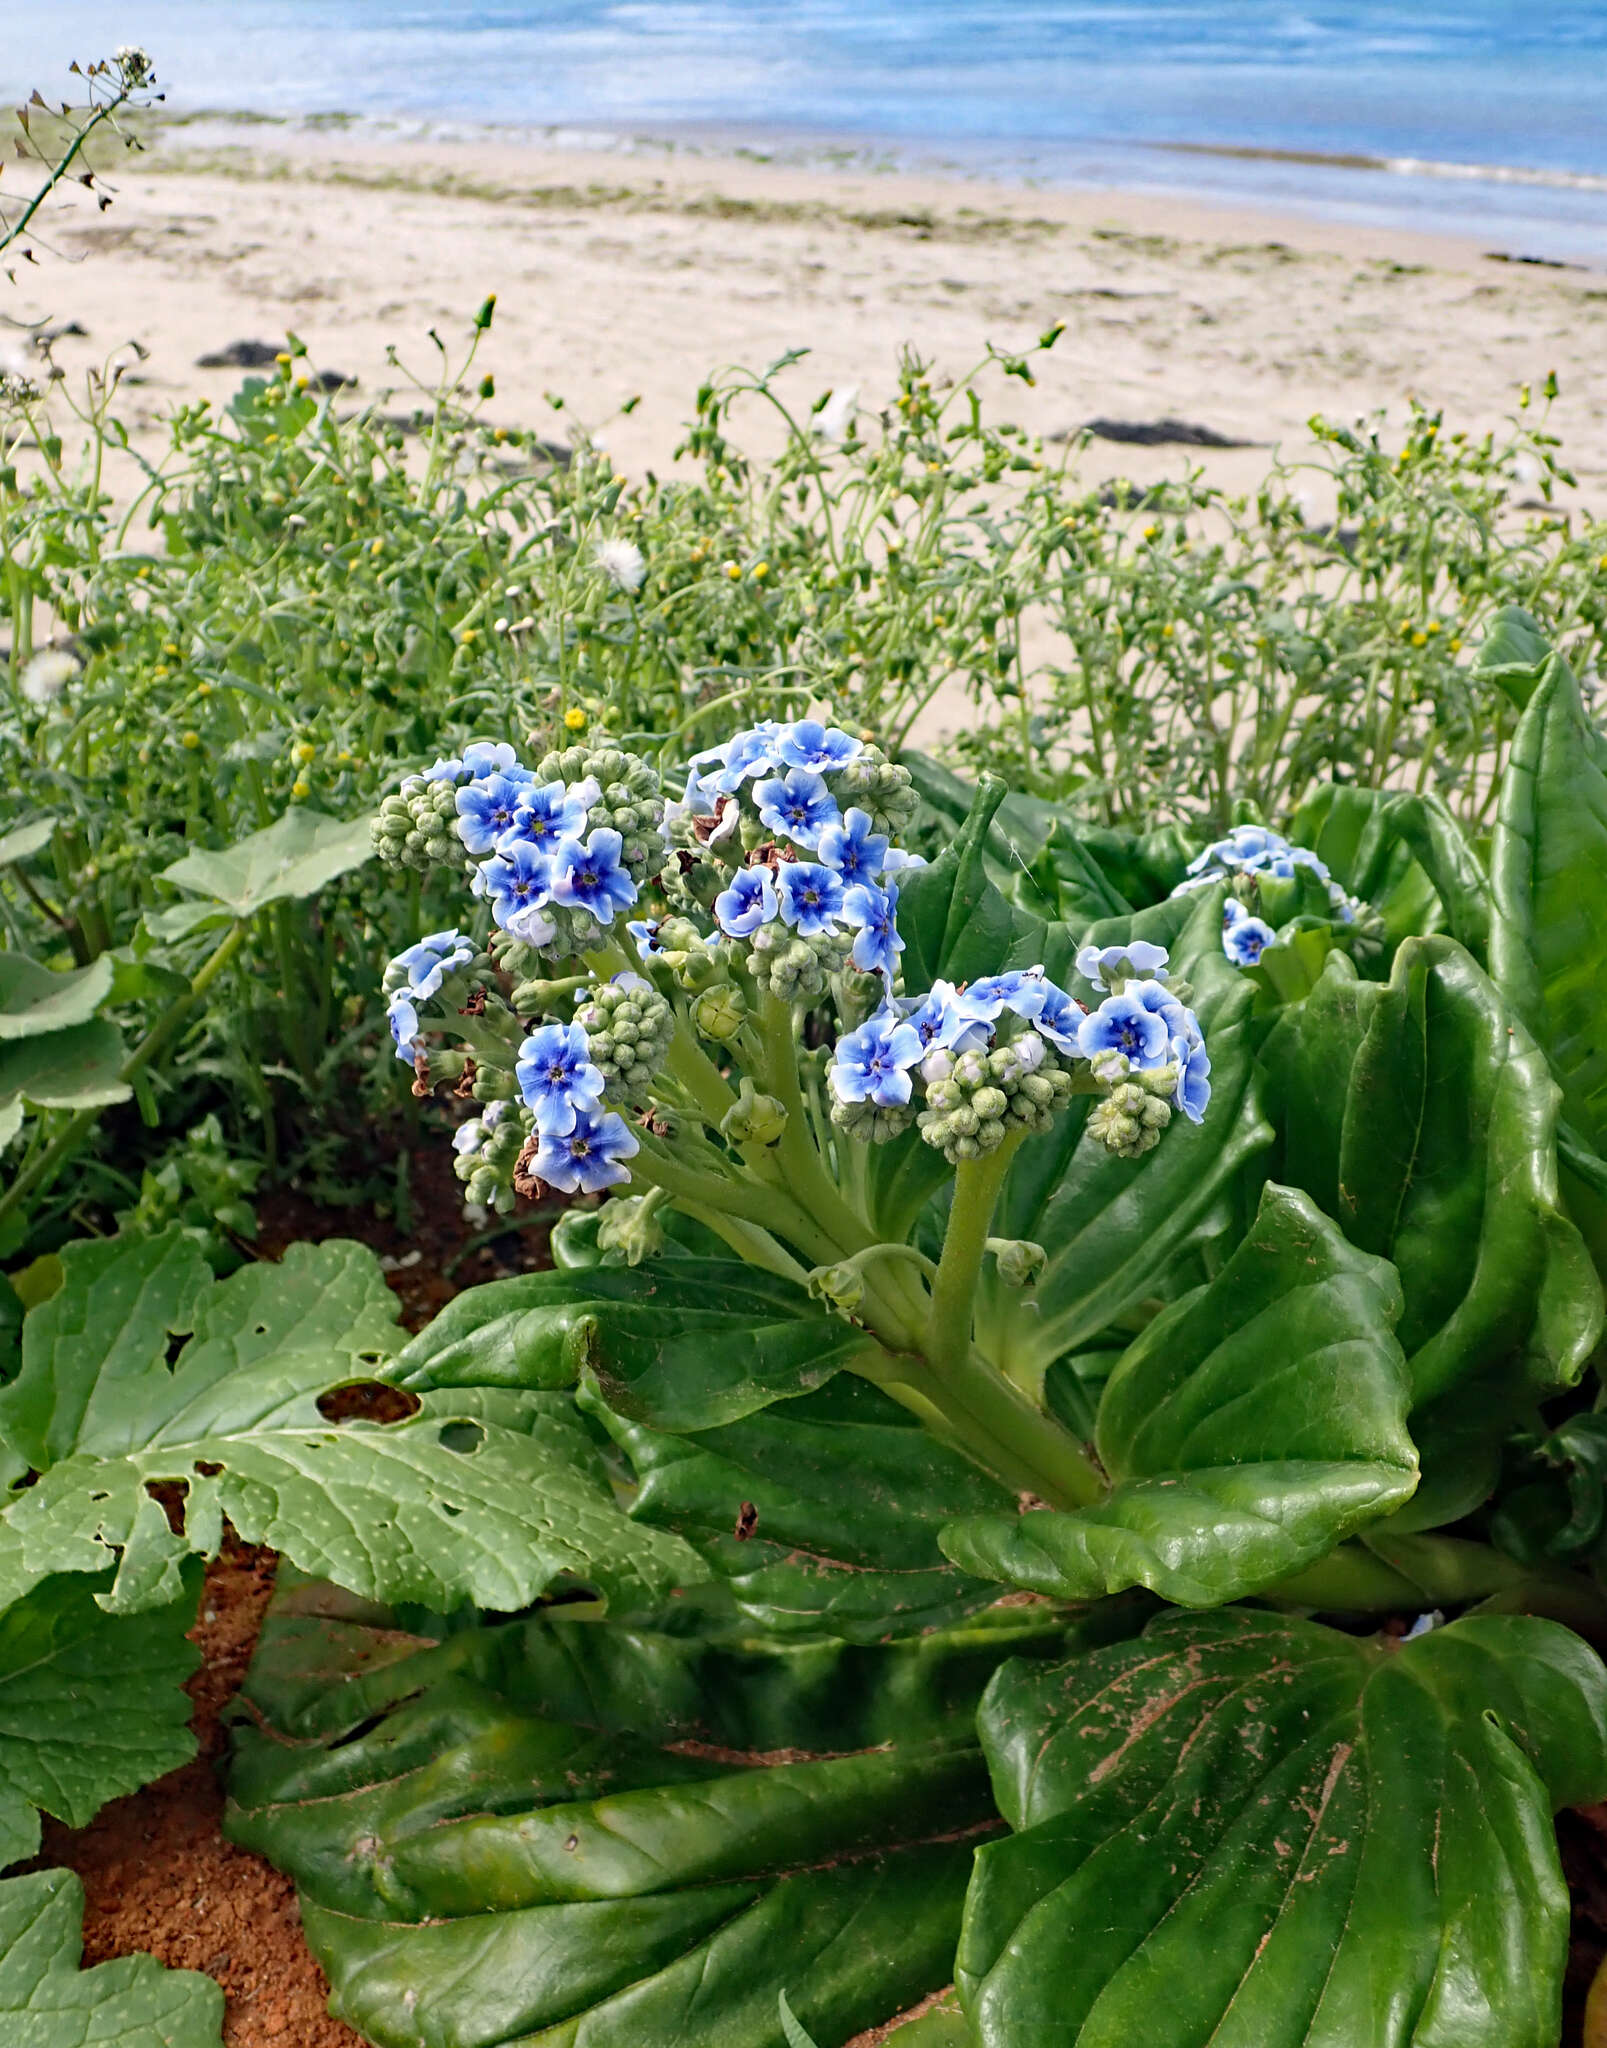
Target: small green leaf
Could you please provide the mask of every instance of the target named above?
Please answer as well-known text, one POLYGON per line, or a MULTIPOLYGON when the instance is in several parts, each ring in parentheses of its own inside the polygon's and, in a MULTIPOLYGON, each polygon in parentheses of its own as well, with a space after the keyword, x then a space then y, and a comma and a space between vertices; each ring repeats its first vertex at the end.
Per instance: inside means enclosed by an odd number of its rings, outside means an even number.
POLYGON ((221 2048, 224 1996, 211 1977, 188 1971, 167 1970, 147 1955, 126 1956, 81 1972, 83 1893, 79 1878, 67 1870, 51 1870, 0 1881, 0 2037, 20 2048, 89 2048, 89 2044, 115 2044, 115 2048, 221 2048))
POLYGON ((62 973, 54 972, 20 953, 0 951, 0 1042, 31 1039, 89 1021, 112 991, 115 963, 105 954, 83 969, 62 973))
POLYGON ((110 1018, 94 1017, 90 1021, 40 1036, 0 1044, 0 1102, 19 1099, 37 1108, 80 1109, 109 1106, 130 1099, 133 1089, 120 1078, 127 1056, 122 1036, 110 1018))
POLYGON ((1569 1906, 1549 1822, 1552 1811, 1607 1791, 1607 1672, 1581 1639, 1545 1620, 1471 1617, 1406 1644, 1353 1638, 1304 1621, 1231 1611, 1155 1620, 1139 1640, 1052 1667, 1006 1664, 990 1687, 979 1720, 1001 1809, 1016 1832, 979 1850, 959 1953, 958 1983, 980 2048, 1297 2048, 1452 2048, 1540 2048, 1559 2039, 1569 1906))
POLYGON ((944 1552, 967 1570, 1069 1599, 1086 1599, 1141 1585, 1186 1606, 1210 1606, 1257 1592, 1316 1560, 1345 1536, 1401 1506, 1416 1487, 1416 1455, 1404 1423, 1411 1390, 1393 1327, 1400 1310, 1399 1282, 1389 1264, 1356 1252, 1306 1196, 1268 1183, 1252 1230, 1215 1279, 1158 1314, 1115 1367, 1100 1404, 1096 1445, 1115 1486, 1108 1501, 1081 1512, 982 1517, 952 1524, 940 1537, 944 1552))
POLYGON ((818 2048, 818 2044, 796 2019, 784 1989, 781 1990, 778 2002, 780 2019, 788 2048, 818 2048))
POLYGON ((39 818, 15 827, 0 836, 0 867, 25 861, 48 845, 54 834, 57 822, 54 818, 39 818))
POLYGON ((92 1582, 54 1577, 0 1613, 0 1866, 34 1852, 39 1834, 34 1809, 43 1809, 71 1827, 84 1827, 107 1800, 124 1795, 190 1760, 197 1746, 188 1726, 193 1706, 181 1686, 201 1660, 185 1634, 193 1621, 199 1566, 188 1573, 188 1598, 137 1618, 110 1617, 98 1605, 92 1582), (23 1845, 5 1843, 6 1822, 19 1808, 25 1817, 23 1845))
POLYGON ((293 807, 270 826, 219 852, 190 852, 162 872, 163 879, 194 894, 210 897, 227 907, 237 917, 246 917, 270 902, 313 896, 328 882, 367 863, 374 855, 367 816, 346 822, 305 808, 293 807))

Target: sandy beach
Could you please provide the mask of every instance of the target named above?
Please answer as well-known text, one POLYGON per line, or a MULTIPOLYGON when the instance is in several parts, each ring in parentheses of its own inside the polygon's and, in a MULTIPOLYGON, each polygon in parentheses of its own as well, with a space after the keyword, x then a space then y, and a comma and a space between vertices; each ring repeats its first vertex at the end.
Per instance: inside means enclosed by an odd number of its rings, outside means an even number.
MULTIPOLYGON (((790 348, 810 351, 789 385, 802 406, 829 386, 856 385, 870 405, 893 387, 900 346, 915 345, 941 375, 964 374, 991 343, 1017 349, 1057 320, 1066 330, 1034 388, 998 379, 999 413, 1047 435, 1096 419, 1188 421, 1245 447, 1094 445, 1093 471, 1148 481, 1194 461, 1232 488, 1254 483, 1276 448, 1297 459, 1313 412, 1347 419, 1418 396, 1474 432, 1500 424, 1522 383, 1556 370, 1563 392, 1552 418, 1589 504, 1607 475, 1607 270, 1519 262, 1482 244, 1113 193, 1051 190, 675 150, 563 148, 495 134, 475 141, 391 141, 311 123, 173 125, 116 173, 117 203, 103 215, 81 191, 54 210, 32 265, 0 297, 7 322, 77 323, 85 332, 56 344, 70 378, 127 341, 146 351, 122 399, 143 440, 181 400, 228 397, 239 371, 196 368, 196 357, 239 340, 301 335, 318 365, 356 376, 364 398, 399 385, 386 350, 433 377, 432 326, 455 344, 486 292, 499 294, 498 318, 479 365, 497 378, 492 417, 562 437, 576 419, 600 434, 625 469, 667 468, 697 383, 714 365, 764 366, 790 348)), ((774 432, 754 407, 747 432, 763 448, 774 432)), ((23 335, 3 327, 0 345, 15 360, 23 335)))

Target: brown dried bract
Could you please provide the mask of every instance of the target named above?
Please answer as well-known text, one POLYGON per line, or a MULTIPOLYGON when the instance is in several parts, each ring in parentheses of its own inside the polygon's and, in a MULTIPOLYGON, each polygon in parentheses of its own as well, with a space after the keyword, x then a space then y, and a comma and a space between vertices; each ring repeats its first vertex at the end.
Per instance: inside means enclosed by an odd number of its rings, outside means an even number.
POLYGON ((426 1051, 420 1050, 415 1053, 413 1062, 414 1072, 414 1079, 411 1085, 411 1094, 417 1098, 427 1098, 432 1092, 432 1085, 429 1068, 429 1057, 426 1051))
POLYGON ((756 1505, 750 1501, 743 1501, 740 1506, 733 1532, 735 1540, 744 1543, 753 1537, 757 1529, 759 1517, 756 1505))
POLYGON ((472 1098, 477 1072, 476 1064, 472 1056, 466 1056, 463 1071, 452 1090, 453 1097, 457 1099, 468 1099, 472 1098))
POLYGON ((539 1145, 539 1135, 533 1131, 526 1140, 513 1168, 512 1185, 517 1195, 533 1200, 540 1200, 547 1191, 546 1184, 531 1170, 539 1145))
POLYGON ((482 988, 477 988, 471 992, 466 1003, 459 1009, 459 1014, 466 1017, 477 1017, 484 1014, 486 1006, 486 991, 482 988))

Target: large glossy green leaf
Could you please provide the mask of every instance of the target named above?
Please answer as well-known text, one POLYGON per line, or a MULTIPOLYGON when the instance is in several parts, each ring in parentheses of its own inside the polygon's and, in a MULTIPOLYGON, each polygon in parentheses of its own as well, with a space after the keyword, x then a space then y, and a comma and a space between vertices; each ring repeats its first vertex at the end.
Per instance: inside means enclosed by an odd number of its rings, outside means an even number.
POLYGON ((1475 675, 1501 689, 1520 710, 1528 704, 1551 655, 1551 648, 1539 624, 1529 612, 1515 605, 1499 610, 1486 633, 1473 666, 1475 675))
POLYGON ((111 993, 115 971, 112 959, 104 954, 88 966, 69 972, 55 972, 19 952, 0 951, 0 1042, 33 1038, 87 1022, 111 993))
POLYGON ((1602 1329, 1601 1289, 1578 1231, 1558 1204, 1556 1156, 1557 1090, 1540 1050, 1469 955, 1446 937, 1404 943, 1386 986, 1358 982, 1344 959, 1332 959, 1312 996, 1281 1018, 1264 1049, 1281 1146, 1280 1177, 1308 1191, 1357 1245, 1396 1264, 1406 1304, 1398 1332, 1413 1377, 1413 1429, 1427 1472, 1445 1471, 1457 1499, 1434 1497, 1435 1508, 1463 1512, 1483 1495, 1495 1447, 1523 1406, 1576 1380, 1602 1329))
POLYGON ((99 1017, 41 1036, 0 1044, 0 1104, 19 1100, 37 1108, 83 1109, 109 1106, 130 1099, 133 1090, 121 1077, 127 1054, 121 1034, 110 1018, 99 1017))
POLYGON ((224 1999, 220 1988, 208 1975, 165 1969, 148 1955, 122 1957, 81 1972, 83 1893, 78 1876, 64 1870, 51 1870, 0 1881, 0 2037, 12 2048, 169 2048, 221 2048, 224 1999))
POLYGON ((1607 1153, 1607 840, 1607 740, 1586 715, 1574 677, 1561 656, 1551 657, 1519 723, 1504 778, 1491 850, 1491 872, 1496 911, 1490 949, 1491 976, 1545 1051, 1563 1091, 1568 1120, 1598 1153, 1607 1153))
MULTIPOLYGON (((1220 893, 1212 889, 1190 903, 1181 898, 1130 918, 1091 927, 1088 941, 1108 946, 1139 935, 1172 945, 1175 972, 1189 981, 1212 1061, 1212 1098, 1201 1127, 1176 1117, 1158 1146, 1136 1161, 1119 1159, 1084 1134, 1089 1098, 1078 1098, 1049 1134, 1026 1142, 1010 1168, 993 1226, 996 1236, 1040 1242, 1048 1253, 1047 1266, 1030 1292, 1006 1288, 990 1268, 979 1292, 978 1337, 988 1355, 1022 1385, 1035 1390, 1052 1360, 1083 1346, 1134 1305, 1156 1295, 1164 1277, 1193 1246, 1222 1233, 1228 1222, 1223 1213, 1248 1165, 1270 1141, 1271 1130, 1261 1112, 1251 1039, 1252 987, 1220 953, 1220 893)), ((1073 990, 1095 1001, 1095 992, 1071 978, 1073 990)))
POLYGON ((195 1755, 195 1740, 189 1729, 191 1703, 181 1686, 201 1660, 185 1634, 193 1622, 200 1567, 186 1574, 186 1597, 151 1614, 113 1618, 96 1603, 93 1583, 69 1577, 51 1579, 0 1613, 0 1868, 35 1853, 39 1839, 39 1809, 74 1827, 84 1826, 105 1801, 134 1791, 195 1755))
POLYGON ((308 1939, 332 1981, 334 2009, 385 2048, 487 2048, 539 2040, 544 2048, 623 2048, 674 2040, 732 2048, 785 2048, 779 1993, 814 2037, 837 2044, 948 1981, 973 1842, 997 1824, 972 1728, 976 1697, 1009 1633, 983 1630, 879 1652, 838 1645, 721 1651, 687 1639, 546 1616, 401 1647, 389 1615, 322 1621, 306 1587, 266 1630, 247 1691, 260 1725, 241 1734, 226 1829, 296 1876, 308 1939))
POLYGON ((1411 1389, 1393 1327, 1401 1308, 1394 1268, 1353 1248, 1305 1195, 1269 1183, 1252 1229, 1215 1279, 1158 1315, 1117 1364, 1099 1405, 1097 1447, 1114 1489, 1105 1503, 1077 1513, 996 1514, 955 1523, 940 1538, 946 1554, 973 1572, 1068 1598, 1089 1598, 1139 1584, 1186 1606, 1209 1606, 1252 1594, 1314 1561, 1343 1537, 1401 1506, 1415 1489, 1418 1461, 1405 1422, 1411 1389))
POLYGON ((535 1274, 488 1284, 460 1295, 396 1358, 385 1377, 419 1393, 457 1388, 570 1388, 585 1374, 614 1411, 655 1428, 676 1432, 717 1427, 824 1384, 871 1344, 862 1331, 825 1311, 793 1283, 734 1260, 672 1257, 631 1269, 592 1268, 535 1274))
POLYGON ((938 1549, 937 1530, 950 1519, 1014 1505, 1003 1489, 955 1451, 939 1443, 904 1409, 866 1381, 845 1374, 817 1393, 774 1405, 761 1414, 689 1436, 660 1435, 612 1414, 599 1401, 593 1409, 629 1457, 637 1483, 632 1515, 683 1535, 719 1573, 743 1622, 771 1633, 823 1631, 855 1642, 878 1642, 951 1624, 997 1599, 998 1588, 956 1568, 938 1549))
POLYGON ((197 851, 186 854, 163 871, 161 878, 194 895, 208 897, 226 906, 237 917, 247 916, 271 902, 312 897, 330 881, 362 865, 374 856, 368 817, 343 821, 300 806, 287 810, 275 823, 218 852, 197 851))
POLYGON ((709 1574, 689 1545, 622 1514, 567 1397, 502 1387, 455 1387, 407 1398, 385 1389, 392 1418, 328 1403, 340 1387, 373 1382, 375 1370, 400 1345, 395 1302, 368 1250, 342 1241, 293 1246, 280 1266, 254 1265, 217 1284, 177 1229, 152 1239, 66 1248, 64 1287, 25 1322, 22 1373, 1 1395, 0 1426, 14 1455, 43 1474, 0 1511, 7 1596, 50 1573, 118 1570, 103 1605, 130 1613, 173 1597, 184 1557, 216 1550, 225 1516, 241 1534, 369 1596, 517 1609, 565 1574, 624 1606, 652 1605, 709 1574), (177 1533, 152 1488, 178 1482, 184 1490, 177 1533))
POLYGON ((1554 1623, 1515 1617, 1469 1618, 1409 1643, 1352 1638, 1306 1622, 1235 1611, 1156 1620, 1138 1641, 1053 1667, 1006 1665, 991 1687, 979 1719, 1000 1805, 1016 1833, 980 1849, 959 1954, 959 1983, 981 2048, 1459 2048, 1555 2048, 1569 1909, 1550 1825, 1551 1810, 1607 1791, 1607 1675, 1592 1650, 1554 1623))
POLYGON ((1433 793, 1387 792, 1333 784, 1320 787, 1302 805, 1288 826, 1292 841, 1317 853, 1341 885, 1379 910, 1390 943, 1445 928, 1481 962, 1487 955, 1491 911, 1489 885, 1478 859, 1446 805, 1433 793))

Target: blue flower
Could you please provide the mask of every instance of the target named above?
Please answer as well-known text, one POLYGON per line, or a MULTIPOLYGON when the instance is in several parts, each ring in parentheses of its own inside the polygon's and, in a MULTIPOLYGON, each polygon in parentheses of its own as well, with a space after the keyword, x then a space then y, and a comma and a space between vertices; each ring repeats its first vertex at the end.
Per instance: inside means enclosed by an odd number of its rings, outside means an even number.
POLYGON ((991 1034, 987 1025, 979 1023, 960 1008, 959 993, 952 983, 938 979, 925 998, 905 999, 900 1006, 905 1013, 905 1020, 920 1038, 923 1052, 934 1049, 973 1050, 986 1045, 991 1034))
POLYGON ((1041 1014, 1051 989, 1041 965, 1025 970, 1009 970, 993 976, 979 977, 960 993, 960 1002, 972 1016, 992 1023, 1005 1008, 1025 1020, 1033 1021, 1041 1014))
POLYGON ((552 864, 550 858, 525 841, 512 840, 479 870, 492 904, 493 916, 498 924, 506 928, 515 914, 528 908, 538 908, 547 902, 552 864))
POLYGON ((1087 1059, 1103 1052, 1121 1052, 1135 1067, 1147 1068, 1165 1065, 1170 1057, 1170 1035, 1165 1018, 1147 1006, 1132 989, 1107 997, 1097 1010, 1083 1018, 1077 1036, 1077 1048, 1087 1059))
POLYGON ((638 892, 636 883, 620 863, 623 841, 619 832, 609 827, 595 829, 583 846, 577 837, 564 837, 552 858, 551 898, 560 905, 589 912, 601 925, 611 924, 617 914, 635 902, 638 892))
POLYGON ((730 937, 747 938, 763 924, 774 921, 778 914, 777 896, 768 869, 760 867, 739 871, 729 887, 715 898, 712 909, 721 929, 730 937))
POLYGON ((1168 953, 1166 948, 1139 939, 1125 944, 1101 948, 1088 944, 1077 951, 1076 972, 1098 990, 1108 987, 1104 976, 1122 973, 1124 964, 1129 977, 1153 976, 1164 981, 1168 953))
POLYGON ((396 1050, 396 1057, 411 1066, 418 1048, 419 1020, 415 1004, 407 991, 399 990, 389 998, 388 1019, 396 1050))
POLYGON ((842 1037, 835 1048, 831 1079, 833 1091, 844 1103, 870 1101, 884 1107, 908 1104, 912 1093, 910 1069, 921 1059, 924 1049, 919 1033, 892 1011, 884 1008, 858 1029, 842 1037))
POLYGON ((478 741, 465 748, 461 763, 462 772, 475 781, 496 775, 519 781, 531 780, 530 772, 519 765, 514 748, 508 743, 478 741))
POLYGON ((535 1176, 558 1191, 595 1193, 630 1180, 629 1170, 621 1163, 639 1152, 639 1142, 617 1112, 585 1110, 577 1111, 574 1123, 566 1133, 538 1132, 539 1144, 531 1166, 535 1176))
POLYGON ((815 863, 783 863, 777 875, 776 890, 781 918, 787 924, 796 928, 802 936, 811 937, 826 931, 842 911, 844 893, 840 877, 831 869, 815 863))
POLYGON ((521 1044, 515 1071, 524 1104, 535 1112, 536 1128, 543 1134, 563 1135, 574 1129, 579 1114, 593 1112, 600 1103, 605 1084, 603 1074, 590 1061, 587 1034, 579 1024, 554 1024, 533 1031, 521 1044))
POLYGON ((445 781, 460 782, 468 773, 461 760, 454 757, 439 757, 430 767, 422 772, 421 779, 426 782, 445 781))
POLYGON ((1211 1068, 1203 1038, 1196 1029, 1193 1043, 1183 1036, 1173 1037, 1171 1055, 1179 1063, 1179 1081, 1172 1099, 1175 1106, 1194 1124, 1201 1123, 1211 1095, 1209 1079, 1211 1068))
POLYGON ((883 875, 904 869, 922 868, 928 864, 925 857, 919 853, 896 847, 890 847, 881 862, 883 875))
POLYGON ((782 765, 775 750, 780 729, 774 720, 765 720, 755 727, 737 733, 720 747, 706 750, 693 758, 693 769, 704 791, 730 795, 738 793, 744 780, 770 773, 782 765))
POLYGON ((889 845, 888 837, 872 833, 870 815, 857 807, 851 807, 838 823, 828 824, 820 834, 818 849, 820 859, 839 873, 845 884, 874 882, 884 867, 889 845))
POLYGON ((390 967, 402 971, 406 978, 408 992, 417 1000, 426 1000, 438 992, 447 975, 472 962, 475 949, 456 929, 427 936, 395 958, 390 967))
MULTIPOLYGON (((529 842, 543 853, 554 854, 561 839, 578 837, 585 832, 590 807, 599 801, 602 792, 594 777, 572 787, 559 780, 538 786, 531 784, 523 787, 512 823, 513 835, 529 842)), ((459 805, 462 809, 464 793, 460 793, 459 805)))
POLYGON ((1275 942, 1276 934, 1262 919, 1247 915, 1225 927, 1222 942, 1225 955, 1235 965, 1241 967, 1254 966, 1267 946, 1275 942))
POLYGON ((658 937, 658 920, 629 921, 625 929, 634 942, 640 959, 647 961, 664 951, 658 937))
POLYGON ((1230 895, 1225 899, 1223 907, 1223 924, 1225 929, 1238 923, 1250 915, 1246 905, 1236 897, 1230 895))
POLYGON ((879 973, 889 978, 896 972, 898 956, 905 946, 896 929, 896 914, 899 891, 894 887, 883 890, 870 885, 858 884, 846 890, 843 899, 843 916, 859 928, 851 950, 854 966, 867 973, 879 973))
POLYGON ((499 774, 492 774, 457 789, 458 834, 468 852, 476 854, 492 852, 501 837, 513 828, 524 791, 522 786, 499 774))
POLYGON ((754 795, 762 822, 772 831, 789 837, 797 843, 813 850, 827 827, 840 823, 840 810, 822 778, 814 772, 791 768, 784 778, 765 780, 755 785, 754 795))
POLYGON ((1046 984, 1044 1005, 1034 1022, 1037 1031, 1060 1051, 1074 1056, 1080 1052, 1080 1035, 1083 1025, 1090 1020, 1080 1004, 1055 984, 1046 984))
POLYGON ((782 763, 791 768, 819 773, 827 773, 842 769, 863 752, 863 743, 834 727, 828 728, 819 720, 805 719, 788 725, 781 732, 775 746, 776 753, 782 763))

